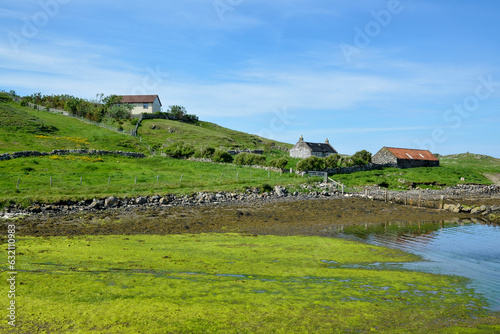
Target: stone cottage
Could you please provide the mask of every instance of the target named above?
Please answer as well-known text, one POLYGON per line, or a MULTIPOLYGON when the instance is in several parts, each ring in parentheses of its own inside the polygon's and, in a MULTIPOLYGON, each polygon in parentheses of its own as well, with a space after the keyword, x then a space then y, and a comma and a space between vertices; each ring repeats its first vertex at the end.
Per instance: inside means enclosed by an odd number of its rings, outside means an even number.
POLYGON ((318 143, 304 142, 302 135, 299 140, 291 150, 290 148, 290 157, 297 158, 308 158, 312 156, 320 157, 321 158, 326 157, 330 155, 339 153, 330 145, 328 138, 324 143, 318 143))
POLYGON ((400 168, 429 167, 439 167, 439 159, 427 150, 408 149, 402 148, 384 147, 372 157, 372 163, 377 164, 391 164, 395 167, 400 168))

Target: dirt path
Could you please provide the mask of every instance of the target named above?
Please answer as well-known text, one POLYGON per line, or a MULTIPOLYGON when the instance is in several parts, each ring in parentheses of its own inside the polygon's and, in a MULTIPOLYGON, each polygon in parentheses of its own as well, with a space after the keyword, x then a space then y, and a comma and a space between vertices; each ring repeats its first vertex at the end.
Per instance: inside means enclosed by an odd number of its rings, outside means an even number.
POLYGON ((500 173, 495 173, 497 174, 491 173, 485 173, 484 176, 490 180, 496 185, 500 185, 500 173))

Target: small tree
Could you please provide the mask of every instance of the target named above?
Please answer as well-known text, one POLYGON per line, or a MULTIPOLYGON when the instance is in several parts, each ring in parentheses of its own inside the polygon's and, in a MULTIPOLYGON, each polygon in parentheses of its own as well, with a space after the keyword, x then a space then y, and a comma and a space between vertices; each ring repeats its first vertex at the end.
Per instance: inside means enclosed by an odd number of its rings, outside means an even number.
POLYGON ((113 105, 107 108, 106 116, 107 116, 114 119, 130 119, 132 114, 131 113, 133 106, 128 104, 122 104, 120 105, 113 105))
POLYGON ((167 114, 171 115, 174 119, 178 120, 182 120, 185 115, 187 114, 186 110, 183 106, 175 105, 170 105, 167 110, 167 114))
POLYGON ((352 157, 352 159, 355 165, 365 165, 371 162, 372 154, 369 152, 365 150, 363 150, 355 153, 352 157))

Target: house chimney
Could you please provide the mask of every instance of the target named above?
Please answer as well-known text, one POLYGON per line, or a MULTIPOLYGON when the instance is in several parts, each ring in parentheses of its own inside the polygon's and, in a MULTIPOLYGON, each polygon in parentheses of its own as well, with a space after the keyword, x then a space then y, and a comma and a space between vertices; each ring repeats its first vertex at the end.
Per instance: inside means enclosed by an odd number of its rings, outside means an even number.
POLYGON ((301 141, 302 143, 303 139, 303 136, 301 135, 299 139, 299 141, 301 141))
POLYGON ((325 142, 326 144, 330 144, 328 138, 326 138, 325 142))

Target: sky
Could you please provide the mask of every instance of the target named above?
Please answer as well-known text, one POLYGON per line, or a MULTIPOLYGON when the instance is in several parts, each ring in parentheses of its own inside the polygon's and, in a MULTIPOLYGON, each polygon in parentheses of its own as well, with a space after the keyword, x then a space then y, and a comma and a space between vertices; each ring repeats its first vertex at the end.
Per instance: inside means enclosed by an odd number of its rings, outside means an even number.
POLYGON ((110 95, 158 94, 165 110, 171 105, 181 105, 201 119, 234 129, 293 144, 303 135, 305 142, 324 142, 327 137, 338 153, 351 154, 364 149, 375 153, 384 146, 423 149, 444 155, 469 152, 500 157, 500 0, 361 0, 351 1, 329 0, 184 0, 180 1, 32 0, 12 1, 0 0, 0 90, 13 91, 22 96, 40 92, 45 95, 68 94, 92 100, 98 93, 110 95))

